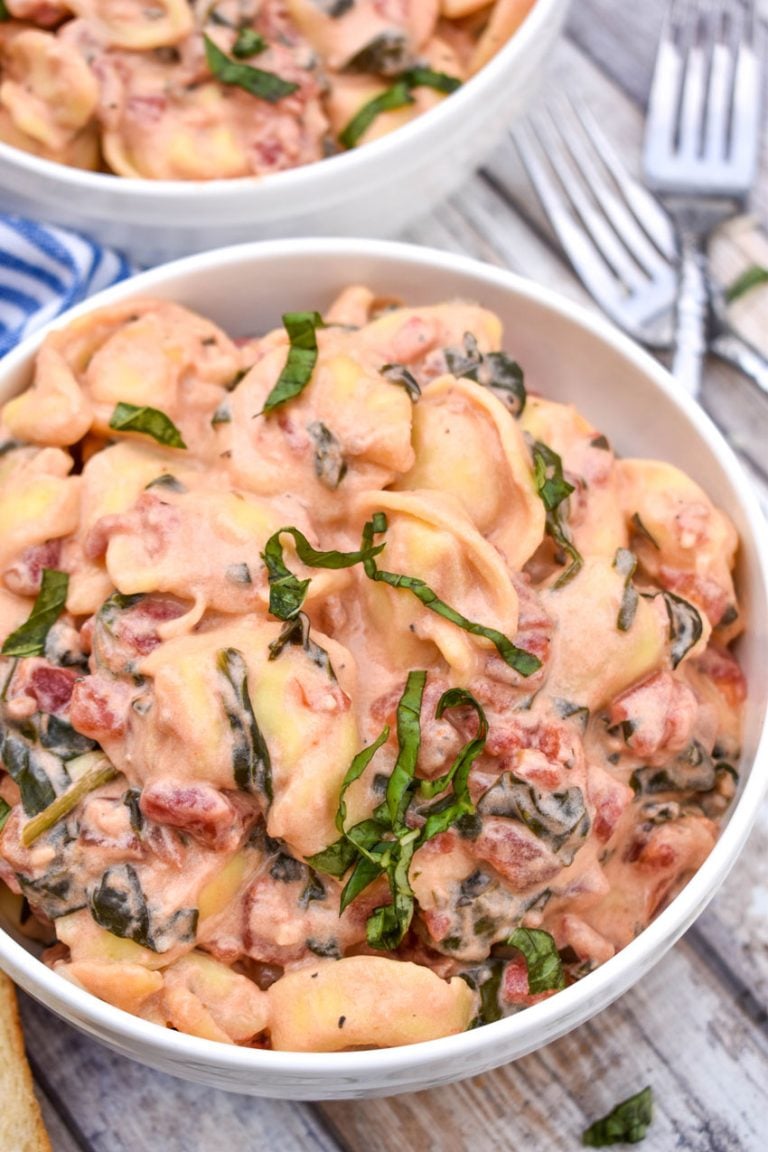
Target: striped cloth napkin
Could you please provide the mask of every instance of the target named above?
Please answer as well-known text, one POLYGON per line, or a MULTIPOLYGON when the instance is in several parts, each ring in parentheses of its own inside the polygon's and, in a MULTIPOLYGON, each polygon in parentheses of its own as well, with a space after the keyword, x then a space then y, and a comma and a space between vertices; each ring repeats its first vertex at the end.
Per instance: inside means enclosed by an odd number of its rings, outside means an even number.
POLYGON ((133 274, 136 270, 122 254, 101 247, 86 237, 68 230, 9 215, 0 215, 0 357, 32 331, 90 295, 133 274))

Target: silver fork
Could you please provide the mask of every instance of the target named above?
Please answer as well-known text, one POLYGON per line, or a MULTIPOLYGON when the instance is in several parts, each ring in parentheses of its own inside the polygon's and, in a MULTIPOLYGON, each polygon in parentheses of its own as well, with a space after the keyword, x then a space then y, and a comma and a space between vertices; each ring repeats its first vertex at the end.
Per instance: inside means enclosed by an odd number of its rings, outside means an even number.
MULTIPOLYGON (((674 337, 673 318, 678 289, 677 250, 672 219, 644 186, 629 173, 587 109, 562 96, 547 109, 515 127, 511 135, 548 218, 575 271, 605 313, 634 338, 657 351, 672 349, 674 337)), ((722 293, 714 288, 706 292, 706 317, 708 350, 747 375, 768 395, 768 361, 729 327, 722 293)))
POLYGON ((674 374, 692 395, 698 394, 703 356, 706 350, 706 320, 709 303, 706 246, 709 235, 725 218, 741 210, 753 181, 757 163, 761 89, 760 63, 755 48, 754 0, 673 0, 660 38, 646 124, 644 164, 647 183, 663 198, 677 225, 681 256, 681 277, 676 319, 674 374))

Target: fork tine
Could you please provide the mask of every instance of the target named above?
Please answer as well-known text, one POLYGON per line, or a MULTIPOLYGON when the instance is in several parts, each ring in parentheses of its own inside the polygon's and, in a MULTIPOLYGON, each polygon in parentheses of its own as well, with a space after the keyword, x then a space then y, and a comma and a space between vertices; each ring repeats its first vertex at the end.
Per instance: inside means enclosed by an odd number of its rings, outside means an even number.
POLYGON ((692 161, 699 157, 703 149, 704 131, 704 112, 707 100, 707 74, 708 56, 713 37, 711 13, 696 5, 690 25, 691 42, 685 46, 683 60, 683 81, 680 113, 678 126, 679 136, 679 153, 692 161))
POLYGON ((621 322, 615 306, 616 298, 616 282, 613 273, 582 228, 574 222, 562 192, 541 161, 537 143, 532 130, 526 124, 519 124, 512 130, 511 135, 523 163, 554 230, 578 274, 590 292, 607 313, 621 322))
POLYGON ((659 250, 667 260, 674 262, 677 257, 677 245, 673 226, 670 218, 659 203, 640 182, 631 176, 586 106, 580 102, 576 104, 571 101, 571 106, 577 115, 586 134, 641 225, 659 250))
POLYGON ((703 153, 708 160, 714 161, 722 159, 727 155, 730 130, 729 118, 734 80, 733 56, 726 44, 719 40, 713 46, 709 84, 707 117, 704 138, 703 153))
POLYGON ((757 164, 759 148, 759 130, 761 111, 759 97, 761 83, 759 57, 750 44, 742 44, 739 49, 735 69, 733 88, 733 124, 738 123, 739 131, 733 133, 731 159, 739 168, 745 186, 753 181, 757 164))

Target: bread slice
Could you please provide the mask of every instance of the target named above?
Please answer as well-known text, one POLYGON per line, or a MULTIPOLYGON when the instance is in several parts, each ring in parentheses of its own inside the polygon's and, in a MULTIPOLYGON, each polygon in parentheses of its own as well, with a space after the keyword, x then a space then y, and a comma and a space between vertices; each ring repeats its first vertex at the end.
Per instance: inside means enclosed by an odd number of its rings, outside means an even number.
POLYGON ((0 1149, 4 1152, 53 1152, 34 1092, 32 1075, 25 1054, 24 1041, 14 987, 10 979, 0 971, 0 1102, 0 1149))

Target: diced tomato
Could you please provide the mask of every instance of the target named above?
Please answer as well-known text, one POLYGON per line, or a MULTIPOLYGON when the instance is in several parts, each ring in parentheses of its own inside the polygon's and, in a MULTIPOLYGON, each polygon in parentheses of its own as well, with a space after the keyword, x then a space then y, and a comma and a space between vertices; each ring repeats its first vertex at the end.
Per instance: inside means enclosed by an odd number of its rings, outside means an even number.
POLYGON ((72 696, 75 683, 80 674, 71 668, 63 668, 42 664, 31 672, 26 690, 37 702, 40 711, 47 713, 57 713, 66 708, 72 696))

